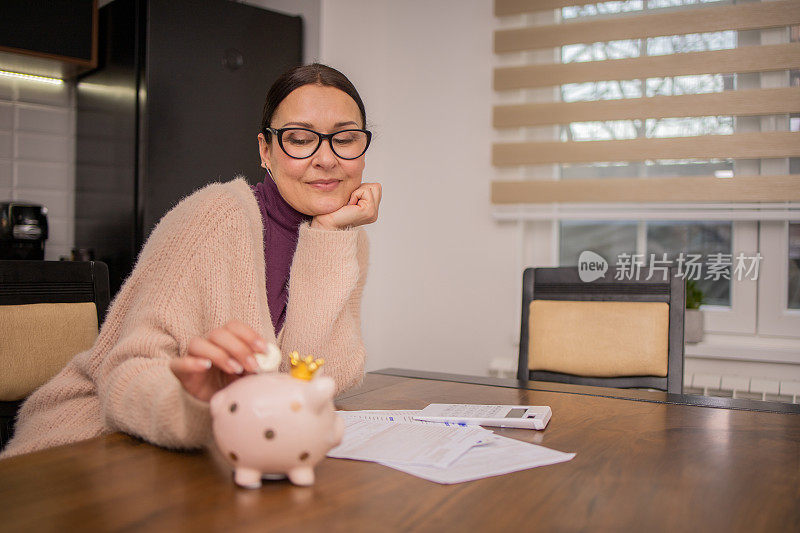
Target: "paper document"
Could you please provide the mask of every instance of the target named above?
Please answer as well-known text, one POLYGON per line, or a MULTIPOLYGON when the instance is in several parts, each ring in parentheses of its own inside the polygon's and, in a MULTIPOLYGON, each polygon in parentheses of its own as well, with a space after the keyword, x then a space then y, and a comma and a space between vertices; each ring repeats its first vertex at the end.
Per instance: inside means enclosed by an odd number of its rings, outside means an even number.
POLYGON ((402 422, 417 423, 421 422, 414 419, 414 417, 419 415, 420 410, 362 410, 360 411, 337 411, 335 412, 345 420, 352 419, 358 419, 378 421, 389 422, 402 422))
POLYGON ((383 462, 382 464, 431 481, 444 484, 454 484, 508 473, 525 469, 568 461, 575 457, 575 453, 565 453, 509 438, 495 435, 493 440, 482 446, 473 447, 454 462, 447 468, 441 468, 412 465, 405 465, 383 462))
POLYGON ((474 480, 571 460, 576 454, 560 452, 525 442, 497 435, 479 426, 460 427, 456 425, 415 420, 421 411, 413 410, 365 410, 361 411, 336 411, 345 423, 345 432, 342 444, 327 453, 329 457, 372 461, 437 483, 452 484, 474 480))
POLYGON ((384 422, 343 417, 345 424, 344 436, 341 444, 328 452, 329 457, 361 460, 404 465, 419 465, 445 468, 475 445, 485 443, 492 435, 490 431, 477 427, 450 427, 439 424, 426 424, 398 422, 384 422))
POLYGON ((447 422, 428 420, 420 420, 419 417, 423 411, 417 410, 376 410, 342 411, 340 410, 335 412, 345 420, 352 419, 356 419, 386 422, 403 422, 419 424, 431 424, 451 426, 463 426, 466 424, 461 424, 454 422, 447 422))

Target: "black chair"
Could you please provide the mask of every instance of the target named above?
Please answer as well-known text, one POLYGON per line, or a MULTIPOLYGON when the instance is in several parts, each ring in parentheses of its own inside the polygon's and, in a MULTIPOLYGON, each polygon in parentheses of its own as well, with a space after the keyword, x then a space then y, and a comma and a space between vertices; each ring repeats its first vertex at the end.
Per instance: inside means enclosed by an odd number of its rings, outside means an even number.
POLYGON ((103 262, 94 262, 0 260, 0 450, 13 437, 15 417, 22 403, 28 395, 58 372, 77 353, 92 346, 105 316, 110 300, 108 267, 103 262))
POLYGON ((617 388, 651 388, 676 393, 682 393, 685 296, 685 282, 671 266, 665 276, 657 274, 650 279, 616 281, 613 271, 607 272, 604 278, 588 282, 581 281, 577 267, 527 268, 523 276, 522 311, 518 379, 556 382, 617 388))

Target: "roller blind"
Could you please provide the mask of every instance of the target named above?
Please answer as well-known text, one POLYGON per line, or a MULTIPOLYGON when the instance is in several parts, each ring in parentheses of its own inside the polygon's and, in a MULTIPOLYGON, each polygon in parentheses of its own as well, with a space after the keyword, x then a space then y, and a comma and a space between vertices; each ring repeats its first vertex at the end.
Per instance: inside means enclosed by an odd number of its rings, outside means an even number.
POLYGON ((760 202, 783 213, 776 218, 798 218, 796 202, 800 202, 800 176, 789 169, 791 158, 800 157, 800 115, 800 88, 800 31, 800 0, 783 0, 755 2, 655 0, 598 3, 573 0, 495 0, 495 15, 500 22, 493 38, 497 58, 493 84, 498 103, 492 110, 497 142, 492 145, 492 162, 500 176, 513 175, 513 169, 523 169, 518 178, 492 182, 492 202, 497 206, 516 204, 580 203, 584 202, 735 203, 734 210, 760 202), (763 163, 780 159, 786 165, 763 163))

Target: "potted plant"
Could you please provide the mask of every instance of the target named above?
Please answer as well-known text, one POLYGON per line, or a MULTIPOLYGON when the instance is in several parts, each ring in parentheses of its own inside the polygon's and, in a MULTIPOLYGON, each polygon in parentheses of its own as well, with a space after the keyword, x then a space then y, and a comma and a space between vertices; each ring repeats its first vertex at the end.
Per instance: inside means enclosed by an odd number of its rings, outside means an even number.
POLYGON ((696 280, 690 279, 686 281, 686 305, 684 326, 685 340, 686 343, 697 343, 703 340, 704 326, 704 316, 702 312, 699 308, 703 303, 704 297, 704 293, 697 285, 696 280))

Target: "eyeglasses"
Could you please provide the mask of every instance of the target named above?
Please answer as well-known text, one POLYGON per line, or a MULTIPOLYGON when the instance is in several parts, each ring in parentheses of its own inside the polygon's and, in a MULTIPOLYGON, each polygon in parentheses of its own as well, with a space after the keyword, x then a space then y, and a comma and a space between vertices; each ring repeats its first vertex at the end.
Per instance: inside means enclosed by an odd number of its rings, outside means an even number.
POLYGON ((371 140, 371 131, 359 129, 348 129, 328 134, 324 134, 305 128, 286 128, 276 129, 266 127, 266 131, 275 135, 282 150, 290 157, 297 159, 303 159, 311 157, 319 148, 324 140, 328 141, 332 151, 338 157, 345 160, 357 159, 366 152, 371 140))

